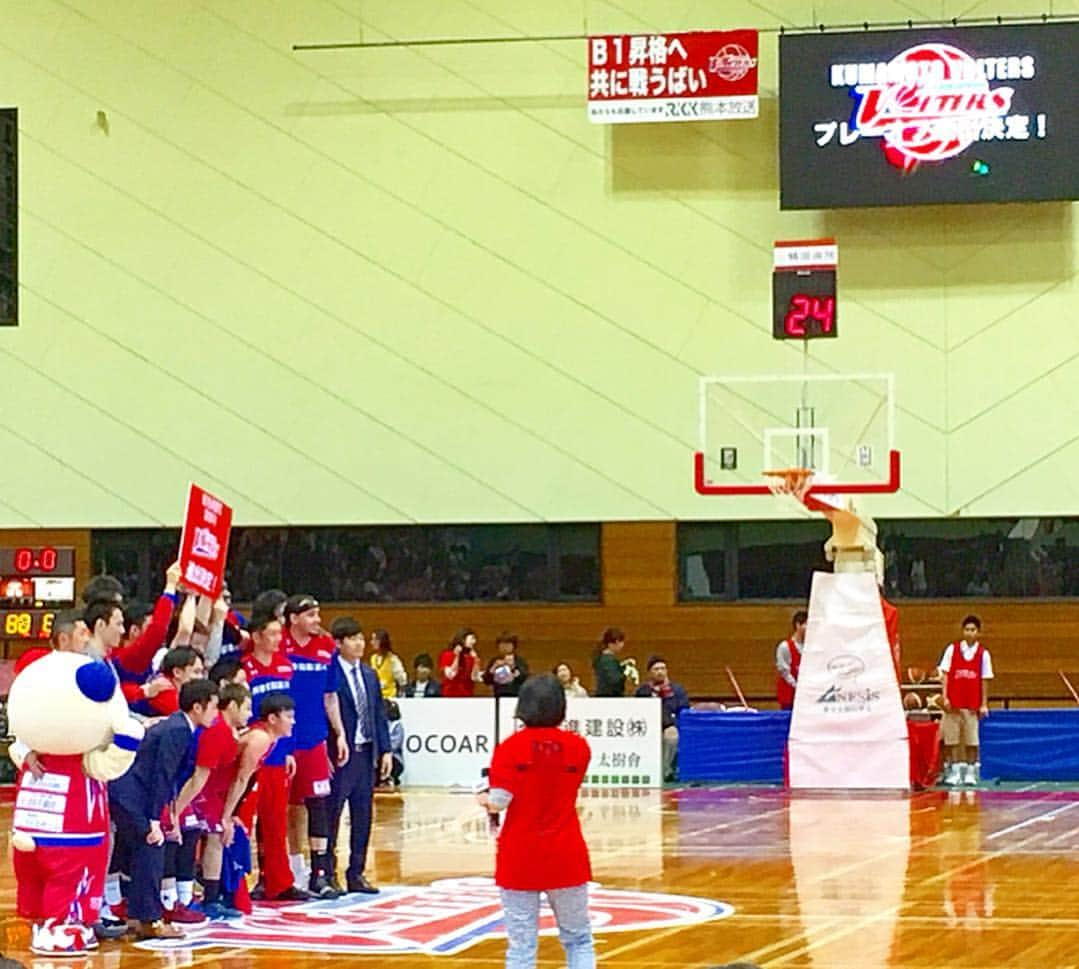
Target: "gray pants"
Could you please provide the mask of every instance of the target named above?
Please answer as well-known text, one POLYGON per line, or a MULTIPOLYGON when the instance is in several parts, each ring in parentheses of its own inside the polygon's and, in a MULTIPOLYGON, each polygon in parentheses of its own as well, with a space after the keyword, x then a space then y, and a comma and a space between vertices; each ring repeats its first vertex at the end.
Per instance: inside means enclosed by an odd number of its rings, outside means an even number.
POLYGON ((541 894, 545 894, 558 924, 560 941, 566 953, 568 969, 595 969, 595 955, 588 909, 588 886, 582 885, 542 892, 500 889, 508 941, 505 969, 533 969, 536 965, 541 894))

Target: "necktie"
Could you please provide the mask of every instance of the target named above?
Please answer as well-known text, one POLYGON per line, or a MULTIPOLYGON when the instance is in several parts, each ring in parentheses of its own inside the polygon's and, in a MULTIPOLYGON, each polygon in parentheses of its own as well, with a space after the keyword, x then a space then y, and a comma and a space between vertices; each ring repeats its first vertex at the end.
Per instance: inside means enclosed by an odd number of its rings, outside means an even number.
POLYGON ((357 743, 361 742, 365 734, 365 729, 367 709, 366 695, 360 678, 359 665, 354 665, 351 669, 352 680, 356 698, 357 716, 357 727, 355 741, 357 743))

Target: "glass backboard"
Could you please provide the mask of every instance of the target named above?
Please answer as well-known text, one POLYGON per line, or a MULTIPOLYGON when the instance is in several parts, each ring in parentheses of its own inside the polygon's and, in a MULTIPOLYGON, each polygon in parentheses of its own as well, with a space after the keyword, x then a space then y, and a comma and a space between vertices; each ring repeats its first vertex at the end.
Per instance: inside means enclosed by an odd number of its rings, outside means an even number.
POLYGON ((814 472, 812 489, 834 493, 888 493, 899 489, 900 462, 894 434, 895 408, 894 374, 808 374, 798 375, 714 376, 699 379, 699 450, 695 457, 695 487, 700 494, 737 495, 771 494, 765 472, 806 467, 814 472))

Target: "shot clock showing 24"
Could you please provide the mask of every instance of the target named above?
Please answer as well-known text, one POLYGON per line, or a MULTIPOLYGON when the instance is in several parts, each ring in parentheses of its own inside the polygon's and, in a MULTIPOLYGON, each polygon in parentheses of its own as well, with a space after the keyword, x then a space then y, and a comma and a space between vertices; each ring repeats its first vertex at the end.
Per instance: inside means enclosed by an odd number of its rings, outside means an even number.
POLYGON ((22 547, 0 548, 0 639, 48 639, 52 631, 52 625, 57 609, 75 605, 75 555, 72 547, 22 547))
POLYGON ((836 287, 837 248, 834 238, 809 241, 776 242, 774 248, 773 291, 773 338, 782 340, 795 339, 834 338, 838 336, 837 325, 838 307, 836 287))

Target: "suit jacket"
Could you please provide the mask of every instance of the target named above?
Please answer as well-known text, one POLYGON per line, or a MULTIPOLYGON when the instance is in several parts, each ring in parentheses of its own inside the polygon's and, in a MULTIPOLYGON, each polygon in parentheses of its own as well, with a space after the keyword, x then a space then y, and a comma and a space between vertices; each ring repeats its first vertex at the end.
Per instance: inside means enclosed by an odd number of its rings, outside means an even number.
MULTIPOLYGON (((387 721, 385 715, 380 683, 374 670, 365 664, 360 664, 360 670, 367 697, 366 722, 365 734, 371 739, 373 756, 376 763, 382 754, 391 750, 387 721)), ((354 743, 358 714, 348 677, 341 665, 339 654, 335 652, 331 665, 333 676, 334 691, 338 697, 342 723, 349 749, 354 752, 354 743)), ((331 726, 331 750, 335 749, 336 737, 331 726)))
MULTIPOLYGON (((431 679, 427 683, 426 692, 422 694, 422 698, 437 698, 441 697, 441 690, 440 685, 437 680, 431 679)), ((407 698, 412 698, 416 697, 416 685, 415 681, 410 681, 403 689, 403 696, 407 698)))
POLYGON ((182 712, 177 712, 150 728, 139 746, 133 765, 127 773, 109 784, 110 802, 121 808, 141 825, 142 830, 149 831, 151 821, 159 820, 166 805, 171 801, 186 758, 194 742, 194 733, 189 718, 182 712))

